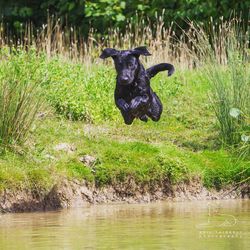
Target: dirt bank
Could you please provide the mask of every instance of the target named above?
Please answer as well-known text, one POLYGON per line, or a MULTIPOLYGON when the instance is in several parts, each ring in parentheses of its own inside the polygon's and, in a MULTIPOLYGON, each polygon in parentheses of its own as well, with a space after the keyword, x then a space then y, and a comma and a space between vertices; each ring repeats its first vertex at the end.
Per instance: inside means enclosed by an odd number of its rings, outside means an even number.
POLYGON ((167 182, 163 183, 160 185, 152 187, 144 186, 138 186, 131 180, 127 183, 119 184, 118 185, 99 188, 92 184, 89 184, 85 182, 63 180, 60 184, 55 185, 49 192, 43 192, 27 190, 15 190, 17 191, 4 190, 0 196, 0 206, 1 212, 16 212, 39 211, 53 210, 63 208, 80 207, 90 203, 104 203, 117 202, 136 203, 149 202, 159 200, 170 200, 174 201, 195 200, 227 199, 246 198, 250 198, 250 186, 245 184, 239 187, 235 186, 220 190, 209 190, 203 187, 199 179, 193 179, 193 180, 185 183, 181 183, 177 185, 171 185, 167 182))

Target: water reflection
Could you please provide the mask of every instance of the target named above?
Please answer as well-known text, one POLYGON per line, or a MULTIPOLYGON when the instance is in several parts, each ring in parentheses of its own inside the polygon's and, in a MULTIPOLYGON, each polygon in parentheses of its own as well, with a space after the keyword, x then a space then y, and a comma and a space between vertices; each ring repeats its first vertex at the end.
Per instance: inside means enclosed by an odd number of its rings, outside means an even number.
POLYGON ((1 216, 0 223, 0 249, 179 249, 230 249, 234 250, 241 249, 248 249, 250 241, 249 236, 250 220, 249 222, 250 201, 246 200, 234 200, 232 201, 189 202, 179 203, 163 202, 148 204, 127 204, 105 205, 86 206, 85 208, 42 213, 8 214, 1 216), (235 223, 231 222, 235 219, 235 223))

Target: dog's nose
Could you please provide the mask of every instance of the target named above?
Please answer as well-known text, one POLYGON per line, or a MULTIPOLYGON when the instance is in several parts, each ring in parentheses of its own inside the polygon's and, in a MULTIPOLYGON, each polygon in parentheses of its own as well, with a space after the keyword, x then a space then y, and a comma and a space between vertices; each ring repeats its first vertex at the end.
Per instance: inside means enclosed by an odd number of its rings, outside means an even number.
POLYGON ((127 83, 128 81, 128 77, 125 76, 120 78, 121 83, 127 83))

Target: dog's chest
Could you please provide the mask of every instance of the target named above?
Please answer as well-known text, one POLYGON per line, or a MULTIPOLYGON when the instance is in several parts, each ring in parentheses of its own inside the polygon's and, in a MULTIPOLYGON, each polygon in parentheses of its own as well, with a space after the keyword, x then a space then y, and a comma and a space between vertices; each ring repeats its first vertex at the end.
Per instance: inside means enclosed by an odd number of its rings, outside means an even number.
POLYGON ((144 89, 140 84, 136 83, 134 83, 131 87, 130 91, 132 99, 133 98, 137 96, 142 94, 144 90, 144 89))
POLYGON ((138 83, 134 82, 133 84, 125 86, 121 86, 117 87, 115 92, 117 96, 124 99, 125 101, 129 103, 131 100, 138 96, 140 96, 144 95, 147 90, 146 86, 140 83, 138 83))

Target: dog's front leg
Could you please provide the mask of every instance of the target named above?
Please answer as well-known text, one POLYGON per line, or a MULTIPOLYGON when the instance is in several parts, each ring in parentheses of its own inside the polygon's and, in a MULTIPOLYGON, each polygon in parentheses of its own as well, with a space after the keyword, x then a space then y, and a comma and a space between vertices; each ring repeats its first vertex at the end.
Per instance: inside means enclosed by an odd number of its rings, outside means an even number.
POLYGON ((129 107, 132 113, 137 113, 140 108, 147 105, 149 100, 149 96, 146 94, 142 96, 138 96, 131 100, 129 107))
POLYGON ((115 102, 117 106, 121 111, 128 112, 129 110, 129 105, 124 99, 120 98, 115 101, 115 102))
POLYGON ((129 105, 124 99, 120 98, 116 100, 116 104, 118 108, 119 108, 124 119, 125 124, 130 125, 131 125, 135 117, 131 114, 129 105))

